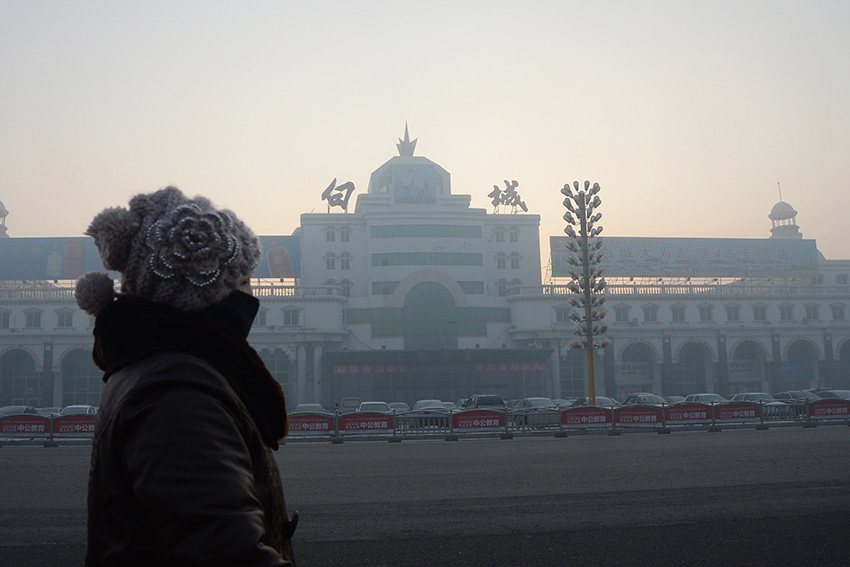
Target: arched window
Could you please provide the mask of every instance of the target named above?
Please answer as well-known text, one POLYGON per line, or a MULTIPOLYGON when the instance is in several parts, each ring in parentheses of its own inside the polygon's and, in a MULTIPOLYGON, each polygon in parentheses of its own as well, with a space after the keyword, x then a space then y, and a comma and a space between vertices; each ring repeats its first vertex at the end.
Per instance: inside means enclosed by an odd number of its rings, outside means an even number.
POLYGON ((341 285, 343 289, 343 293, 345 297, 350 297, 351 291, 352 286, 353 286, 352 282, 347 279, 343 279, 341 282, 341 285))
POLYGON ((103 387, 103 372, 93 363, 91 351, 76 349, 69 352, 61 360, 62 384, 62 406, 77 404, 99 406, 103 387))
POLYGON ((496 267, 499 269, 506 269, 507 263, 507 254, 500 252, 495 256, 496 262, 496 267))
POLYGON ((0 359, 0 405, 43 405, 46 393, 41 375, 36 372, 35 361, 29 353, 22 349, 15 349, 5 352, 0 359))
POLYGON ((326 270, 336 270, 336 259, 337 259, 336 255, 332 253, 325 254, 326 270))

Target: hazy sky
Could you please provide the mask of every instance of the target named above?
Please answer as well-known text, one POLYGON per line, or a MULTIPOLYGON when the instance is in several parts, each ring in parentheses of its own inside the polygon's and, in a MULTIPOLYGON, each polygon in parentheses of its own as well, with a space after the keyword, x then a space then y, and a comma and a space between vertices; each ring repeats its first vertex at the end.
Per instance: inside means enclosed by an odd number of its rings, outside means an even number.
POLYGON ((238 1, 4 1, 0 2, 0 199, 10 212, 7 222, 9 236, 79 236, 95 213, 107 206, 125 206, 130 196, 172 184, 234 210, 259 234, 292 234, 301 213, 328 209, 320 194, 333 178, 356 183, 355 196, 366 191, 370 173, 398 152, 395 147, 407 121, 417 151, 451 172, 453 192, 472 195, 472 206, 491 210, 487 194, 504 179, 515 179, 530 212, 541 215, 542 253, 548 253, 548 235, 563 235, 561 186, 585 178, 602 186, 604 236, 769 237, 768 214, 781 195, 799 211, 797 221, 805 238, 814 238, 828 259, 850 259, 847 229, 850 189, 850 2, 845 0, 615 1, 238 1))

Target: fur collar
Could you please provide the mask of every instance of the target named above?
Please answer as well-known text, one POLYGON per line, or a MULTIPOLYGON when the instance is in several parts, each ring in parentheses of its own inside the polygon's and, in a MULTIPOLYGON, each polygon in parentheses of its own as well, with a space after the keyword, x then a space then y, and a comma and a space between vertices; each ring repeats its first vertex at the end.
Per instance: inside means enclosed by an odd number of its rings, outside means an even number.
MULTIPOLYGON (((247 408, 266 443, 274 449, 288 431, 285 396, 279 384, 268 371, 260 357, 243 336, 244 328, 227 324, 227 318, 210 316, 210 313, 188 313, 167 305, 136 297, 124 296, 113 302, 97 317, 95 326, 93 358, 98 367, 105 371, 104 381, 121 368, 155 353, 177 351, 197 356, 212 365, 223 375, 247 408)), ((229 307, 231 311, 250 309, 243 301, 229 307)))

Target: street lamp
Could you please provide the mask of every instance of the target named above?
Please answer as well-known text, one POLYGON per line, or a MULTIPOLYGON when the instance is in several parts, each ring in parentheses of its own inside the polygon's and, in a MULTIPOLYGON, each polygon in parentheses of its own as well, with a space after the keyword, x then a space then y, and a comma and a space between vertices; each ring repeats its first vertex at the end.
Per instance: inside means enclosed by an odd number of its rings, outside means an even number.
POLYGON ((602 321, 607 312, 602 306, 605 300, 603 293, 606 283, 602 275, 603 271, 600 265, 604 256, 601 251, 602 241, 598 236, 604 228, 597 224, 602 216, 600 212, 595 212, 602 202, 599 196, 600 186, 595 182, 591 188, 589 180, 584 182, 584 189, 580 190, 579 181, 574 181, 572 188, 566 183, 560 192, 566 197, 562 203, 567 210, 562 218, 568 223, 564 230, 567 235, 566 246, 569 252, 566 259, 571 280, 566 287, 573 293, 568 302, 574 308, 570 313, 570 319, 576 322, 575 337, 570 343, 573 348, 587 351, 589 405, 596 406, 594 362, 594 350, 604 348, 610 341, 604 336, 608 325, 602 321))

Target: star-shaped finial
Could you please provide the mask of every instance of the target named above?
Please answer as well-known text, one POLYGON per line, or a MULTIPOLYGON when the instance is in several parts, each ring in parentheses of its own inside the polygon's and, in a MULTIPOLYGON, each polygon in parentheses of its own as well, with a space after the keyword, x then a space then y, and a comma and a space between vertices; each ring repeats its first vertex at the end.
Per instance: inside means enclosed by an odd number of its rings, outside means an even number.
POLYGON ((409 141, 408 127, 406 122, 405 127, 404 139, 399 139, 397 146, 400 156, 413 156, 414 151, 416 143, 418 139, 414 139, 413 141, 409 141))

